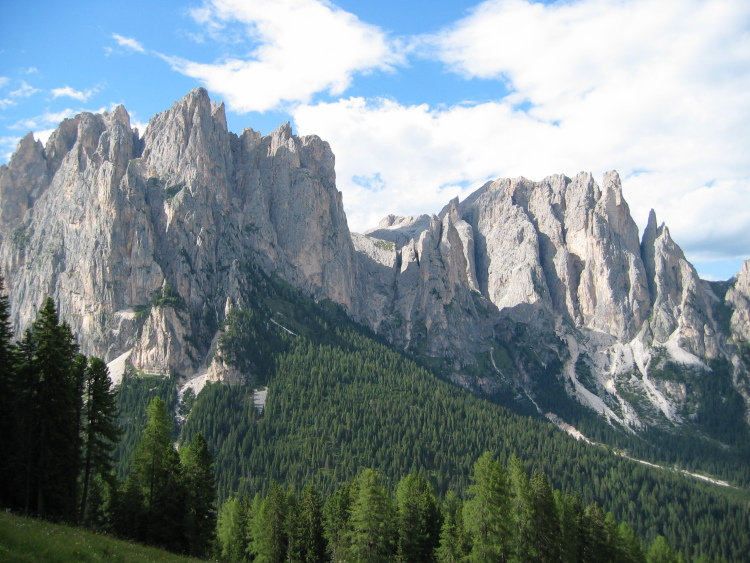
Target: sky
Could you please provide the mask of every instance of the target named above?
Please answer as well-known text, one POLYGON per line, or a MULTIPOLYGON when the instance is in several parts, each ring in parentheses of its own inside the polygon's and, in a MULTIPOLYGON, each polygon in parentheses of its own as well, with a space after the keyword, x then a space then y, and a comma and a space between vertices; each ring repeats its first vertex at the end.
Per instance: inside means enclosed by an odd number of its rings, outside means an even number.
POLYGON ((0 163, 5 163, 28 130, 44 142, 61 120, 84 111, 109 111, 121 103, 142 133, 150 117, 165 110, 196 86, 205 86, 213 100, 226 102, 228 128, 238 134, 248 126, 266 135, 289 120, 296 135, 315 134, 329 142, 336 157, 337 184, 353 232, 375 227, 384 216, 438 213, 454 196, 463 199, 491 179, 522 176, 537 181, 551 175, 591 172, 598 182, 605 171, 618 170, 632 215, 642 231, 652 208, 705 279, 729 279, 750 255, 750 3, 746 0, 489 0, 485 2, 453 0, 185 0, 0 1, 0 163))

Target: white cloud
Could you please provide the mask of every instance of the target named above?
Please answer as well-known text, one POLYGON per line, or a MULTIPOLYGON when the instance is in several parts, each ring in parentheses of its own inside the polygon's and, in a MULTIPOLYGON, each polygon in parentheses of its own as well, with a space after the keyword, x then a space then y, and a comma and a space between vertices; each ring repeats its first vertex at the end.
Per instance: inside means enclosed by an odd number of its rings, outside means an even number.
POLYGON ((0 109, 6 109, 14 106, 18 104, 14 101, 6 98, 4 99, 0 99, 0 109))
POLYGON ((10 80, 9 77, 0 76, 0 87, 2 87, 6 85, 9 81, 10 80))
POLYGON ((78 100, 82 102, 86 102, 91 96, 98 92, 97 88, 78 91, 68 86, 64 86, 66 87, 53 89, 51 92, 54 98, 62 97, 63 96, 72 98, 78 100))
POLYGON ((145 53, 145 48, 136 39, 127 37, 117 34, 112 34, 112 38, 116 41, 119 46, 131 50, 141 53, 145 53))
POLYGON ((497 102, 437 109, 355 99, 296 108, 294 118, 301 133, 316 133, 330 142, 337 157, 337 176, 353 230, 365 228, 388 212, 411 213, 437 210, 452 196, 467 192, 468 188, 437 189, 445 185, 476 186, 488 177, 521 175, 537 180, 554 173, 573 175, 585 169, 598 176, 610 169, 619 170, 634 219, 643 226, 652 206, 690 257, 706 260, 750 255, 750 161, 747 157, 750 141, 750 37, 745 26, 750 17, 750 3, 737 0, 581 0, 546 4, 515 0, 496 0, 479 5, 468 17, 438 34, 413 42, 420 53, 437 58, 465 78, 503 81, 513 94, 497 102), (362 188, 363 178, 377 178, 381 181, 377 193, 362 188), (527 113, 513 108, 528 107, 527 113))
POLYGON ((57 112, 47 112, 35 117, 22 119, 12 125, 8 126, 9 129, 14 130, 36 131, 41 133, 39 129, 44 127, 48 128, 51 126, 55 128, 65 119, 73 117, 78 111, 68 108, 57 112))
POLYGON ((39 89, 33 87, 24 81, 21 81, 21 85, 20 88, 10 92, 10 96, 18 98, 25 98, 30 96, 40 91, 39 89))
POLYGON ((325 1, 307 0, 260 0, 253 2, 238 0, 212 0, 192 13, 193 18, 213 35, 231 26, 235 33, 237 24, 242 26, 244 37, 253 47, 249 55, 242 58, 229 58, 210 64, 195 62, 176 57, 164 57, 175 70, 199 80, 210 90, 222 95, 231 109, 239 112, 271 110, 285 103, 308 102, 314 94, 327 91, 334 96, 341 95, 350 85, 354 74, 377 70, 386 71, 403 62, 402 57, 380 29, 362 22, 354 16, 325 1))

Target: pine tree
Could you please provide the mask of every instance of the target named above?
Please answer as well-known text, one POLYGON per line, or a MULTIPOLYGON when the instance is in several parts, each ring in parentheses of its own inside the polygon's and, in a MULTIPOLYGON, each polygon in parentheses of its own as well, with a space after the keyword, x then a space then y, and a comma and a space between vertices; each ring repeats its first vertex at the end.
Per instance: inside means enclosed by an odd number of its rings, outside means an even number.
POLYGON ((301 495, 299 506, 300 561, 304 563, 316 563, 325 559, 326 545, 324 536, 322 512, 322 503, 318 494, 314 487, 308 483, 304 488, 301 495))
POLYGON ((396 493, 397 507, 397 516, 398 552, 399 560, 405 562, 425 562, 434 561, 434 553, 439 544, 441 524, 440 514, 432 487, 426 479, 420 474, 410 474, 399 482, 396 493))
POLYGON ((561 534, 553 492, 545 474, 535 471, 531 479, 532 521, 532 534, 534 550, 536 561, 544 563, 555 563, 560 560, 561 534))
POLYGON ((204 557, 209 553, 214 538, 216 525, 216 512, 214 506, 216 491, 212 457, 203 435, 199 432, 195 436, 191 445, 181 449, 182 479, 187 496, 186 525, 186 533, 189 543, 189 554, 198 557, 204 557))
POLYGON ((632 529, 626 522, 621 522, 617 528, 617 547, 621 563, 645 563, 646 558, 642 542, 632 529))
POLYGON ((357 477, 357 492, 351 503, 350 528, 348 535, 348 556, 344 559, 367 563, 386 562, 392 560, 395 551, 392 506, 389 498, 376 472, 371 469, 366 469, 357 477))
POLYGON ((583 509, 579 498, 556 490, 554 494, 559 524, 561 532, 561 559, 563 563, 576 563, 582 560, 583 554, 583 531, 582 527, 583 509))
POLYGON ((457 496, 453 490, 449 490, 445 497, 442 507, 443 521, 440 537, 440 543, 436 553, 438 561, 442 563, 458 563, 464 560, 469 550, 469 546, 464 528, 463 515, 463 503, 457 496))
POLYGON ((464 519, 465 527, 472 540, 472 547, 469 557, 472 562, 503 561, 509 559, 511 548, 510 493, 506 469, 487 451, 475 462, 472 478, 474 482, 469 488, 470 499, 464 503, 464 519))
POLYGON ((115 422, 117 417, 116 408, 116 392, 112 390, 107 366, 100 358, 90 358, 85 373, 82 431, 84 436, 83 451, 84 460, 83 464, 82 491, 79 520, 88 521, 86 513, 89 505, 89 491, 92 480, 95 476, 109 477, 113 466, 112 452, 122 432, 115 422))
POLYGON ((327 500, 324 506, 324 532, 330 554, 333 561, 341 561, 347 550, 350 527, 350 513, 352 501, 352 497, 356 495, 356 484, 349 480, 333 493, 327 500))
POLYGON ((80 467, 80 449, 79 421, 82 405, 82 393, 84 365, 83 357, 77 357, 77 347, 68 324, 59 322, 57 310, 52 299, 48 298, 31 330, 26 333, 25 342, 22 346, 27 355, 21 360, 25 362, 21 368, 31 387, 25 398, 34 402, 24 404, 29 414, 30 440, 26 446, 30 451, 29 462, 29 479, 25 497, 28 509, 42 515, 74 520, 76 514, 76 497, 78 474, 80 467))
POLYGON ((141 528, 144 532, 142 539, 147 542, 174 549, 184 539, 184 523, 185 493, 181 483, 179 456, 172 445, 171 430, 171 423, 164 401, 155 396, 147 408, 148 420, 143 434, 136 450, 129 479, 140 493, 144 508, 144 520, 141 528))
POLYGON ((647 563, 679 563, 680 559, 663 536, 658 535, 649 548, 646 559, 647 563))
POLYGON ((259 563, 281 563, 286 557, 288 541, 288 536, 286 532, 286 495, 282 489, 276 482, 272 482, 269 492, 262 504, 259 511, 255 516, 252 529, 254 531, 250 547, 255 556, 255 560, 259 563))
POLYGON ((236 497, 229 497, 222 505, 218 513, 216 534, 218 542, 218 554, 222 560, 234 562, 243 562, 248 560, 246 552, 247 544, 246 528, 248 523, 247 518, 248 502, 236 497))
POLYGON ((0 465, 0 505, 17 508, 18 477, 22 474, 22 459, 20 455, 18 439, 20 434, 18 400, 22 390, 17 377, 15 362, 15 347, 13 343, 13 334, 10 323, 10 307, 8 297, 5 292, 4 279, 0 275, 0 438, 0 457, 3 461, 0 465))
POLYGON ((513 560, 519 562, 535 561, 537 552, 533 535, 532 508, 532 493, 529 478, 517 456, 511 455, 508 471, 511 488, 511 500, 513 520, 513 560))

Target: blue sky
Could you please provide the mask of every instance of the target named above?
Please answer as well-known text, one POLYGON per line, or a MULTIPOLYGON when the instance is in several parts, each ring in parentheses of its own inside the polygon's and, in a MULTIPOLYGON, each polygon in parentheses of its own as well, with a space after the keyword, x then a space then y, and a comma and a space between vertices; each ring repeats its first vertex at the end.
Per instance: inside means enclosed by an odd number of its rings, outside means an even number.
POLYGON ((642 229, 652 207, 704 277, 728 279, 750 255, 750 2, 743 0, 568 0, 557 2, 494 0, 485 2, 320 0, 62 1, 4 2, 0 22, 0 162, 6 162, 19 139, 30 130, 43 141, 62 119, 83 111, 106 111, 122 103, 139 129, 195 86, 205 86, 213 99, 226 101, 229 129, 238 133, 247 126, 266 134, 288 120, 297 134, 317 134, 330 143, 337 159, 337 181, 352 230, 364 230, 388 214, 435 213, 454 196, 464 197, 491 178, 524 176, 537 181, 551 174, 590 171, 599 179, 605 170, 618 170, 633 217, 642 229))

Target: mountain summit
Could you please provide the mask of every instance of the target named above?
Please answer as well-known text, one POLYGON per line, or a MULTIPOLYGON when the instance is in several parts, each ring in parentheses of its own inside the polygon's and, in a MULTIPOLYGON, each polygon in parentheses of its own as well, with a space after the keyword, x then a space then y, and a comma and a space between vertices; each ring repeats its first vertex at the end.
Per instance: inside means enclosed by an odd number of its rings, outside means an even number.
POLYGON ((435 362, 453 382, 487 394, 514 393, 555 421, 554 403, 546 400, 553 387, 626 429, 689 424, 714 415, 706 409, 713 378, 726 378, 722 393, 740 393, 745 403, 734 424, 743 424, 750 400, 748 377, 750 326, 750 261, 729 284, 703 282, 653 211, 640 238, 615 171, 605 174, 600 187, 590 174, 551 176, 537 183, 522 178, 491 181, 462 202, 451 200, 437 216, 389 217, 365 234, 350 233, 335 182, 334 156, 328 144, 316 136, 297 137, 287 123, 265 137, 248 128, 239 136, 227 131, 223 104, 214 104, 200 87, 152 119, 141 137, 122 106, 103 114, 84 113, 62 122, 44 147, 27 134, 8 164, 0 168, 0 267, 7 280, 16 334, 30 324, 47 295, 53 297, 78 338, 82 352, 146 372, 228 380, 254 378, 224 356, 220 343, 230 313, 248 309, 247 288, 258 283, 254 271, 276 276, 318 300, 330 300, 396 346, 435 362))

